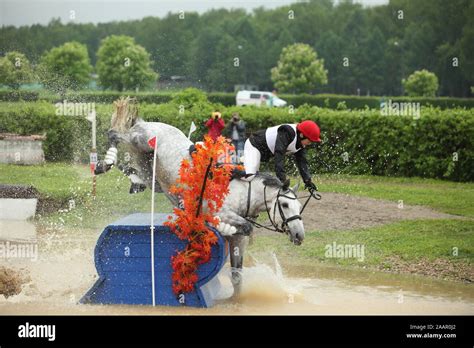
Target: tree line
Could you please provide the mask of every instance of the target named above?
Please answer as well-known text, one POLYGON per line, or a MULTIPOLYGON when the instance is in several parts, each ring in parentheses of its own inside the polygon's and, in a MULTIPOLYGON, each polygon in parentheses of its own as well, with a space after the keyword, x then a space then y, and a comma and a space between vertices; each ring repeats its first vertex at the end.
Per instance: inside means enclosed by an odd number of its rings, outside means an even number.
POLYGON ((0 45, 3 55, 10 51, 22 52, 35 66, 41 63, 42 56, 56 47, 72 41, 85 45, 91 66, 98 70, 100 65, 99 53, 102 40, 113 35, 124 35, 132 37, 138 45, 145 49, 151 69, 163 78, 179 75, 212 91, 232 91, 235 84, 251 84, 267 90, 275 88, 275 71, 284 48, 296 43, 303 43, 310 46, 324 65, 327 76, 320 75, 323 82, 307 92, 371 95, 400 95, 405 92, 402 83, 415 71, 425 69, 434 73, 439 81, 438 95, 464 97, 470 95, 470 87, 474 85, 474 20, 474 2, 467 0, 391 0, 387 5, 366 7, 345 0, 336 5, 330 0, 311 0, 274 9, 259 8, 250 13, 239 9, 229 10, 221 9, 208 11, 200 15, 192 12, 172 13, 163 18, 147 17, 140 20, 93 24, 62 23, 54 19, 47 25, 36 25, 19 27, 3 26, 0 30, 0 45))

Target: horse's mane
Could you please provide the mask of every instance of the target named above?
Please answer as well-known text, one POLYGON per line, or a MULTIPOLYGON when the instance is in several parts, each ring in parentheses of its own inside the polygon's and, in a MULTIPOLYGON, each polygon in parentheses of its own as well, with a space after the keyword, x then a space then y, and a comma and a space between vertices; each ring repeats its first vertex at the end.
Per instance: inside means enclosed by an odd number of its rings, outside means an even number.
POLYGON ((111 129, 116 131, 120 133, 124 133, 128 131, 136 122, 138 118, 138 106, 135 98, 125 97, 127 98, 122 97, 114 102, 114 112, 111 119, 111 129))
POLYGON ((264 185, 267 186, 278 188, 281 188, 283 185, 280 180, 276 177, 268 173, 257 173, 254 179, 257 179, 262 180, 264 185))

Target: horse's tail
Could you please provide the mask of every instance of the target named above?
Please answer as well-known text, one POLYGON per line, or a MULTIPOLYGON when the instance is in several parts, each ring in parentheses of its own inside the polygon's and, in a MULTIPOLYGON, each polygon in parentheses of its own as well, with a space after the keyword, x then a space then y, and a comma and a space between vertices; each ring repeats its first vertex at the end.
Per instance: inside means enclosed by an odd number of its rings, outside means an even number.
POLYGON ((128 131, 136 122, 138 118, 138 105, 135 98, 130 98, 128 95, 126 98, 122 97, 114 102, 114 112, 111 119, 111 126, 110 130, 120 133, 124 133, 128 131))

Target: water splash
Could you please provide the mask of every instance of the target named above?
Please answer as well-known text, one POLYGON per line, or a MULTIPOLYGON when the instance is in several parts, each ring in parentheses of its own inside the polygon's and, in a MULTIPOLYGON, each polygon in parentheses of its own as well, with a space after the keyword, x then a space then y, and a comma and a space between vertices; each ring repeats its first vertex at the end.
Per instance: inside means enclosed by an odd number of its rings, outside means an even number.
MULTIPOLYGON (((304 301, 303 290, 308 284, 307 280, 302 278, 293 279, 285 276, 282 268, 275 253, 272 253, 273 265, 262 262, 253 257, 254 265, 243 268, 243 277, 242 290, 239 298, 235 300, 243 304, 269 305, 273 303, 284 304, 304 301)), ((222 282, 222 294, 232 295, 233 291, 231 281, 227 279, 222 282)), ((230 269, 228 268, 224 271, 230 279, 230 269)))
POLYGON ((275 253, 273 252, 272 251, 272 256, 274 263, 276 276, 280 279, 283 280, 283 272, 280 264, 275 253))

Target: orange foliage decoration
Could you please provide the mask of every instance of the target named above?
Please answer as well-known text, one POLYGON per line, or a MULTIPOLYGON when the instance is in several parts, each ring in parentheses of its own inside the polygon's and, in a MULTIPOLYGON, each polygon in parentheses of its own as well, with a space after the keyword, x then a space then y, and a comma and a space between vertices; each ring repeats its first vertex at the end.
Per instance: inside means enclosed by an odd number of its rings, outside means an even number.
POLYGON ((216 166, 224 156, 235 149, 221 136, 215 141, 206 135, 203 144, 196 144, 196 150, 192 155, 192 162, 186 159, 182 161, 177 182, 171 189, 171 193, 179 196, 183 201, 185 209, 173 208, 176 219, 165 222, 181 240, 188 240, 188 245, 184 250, 171 257, 173 272, 172 276, 173 290, 176 295, 193 291, 198 278, 197 273, 198 266, 210 261, 211 247, 218 242, 218 238, 207 226, 217 226, 219 222, 215 215, 220 209, 228 192, 232 166, 224 165, 216 166), (203 184, 206 179, 205 188, 202 195, 202 199, 206 204, 206 209, 200 208, 200 200, 203 184))

